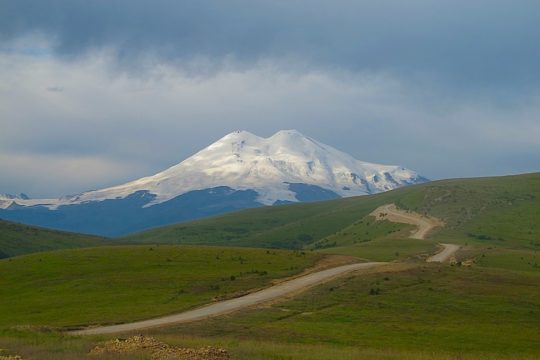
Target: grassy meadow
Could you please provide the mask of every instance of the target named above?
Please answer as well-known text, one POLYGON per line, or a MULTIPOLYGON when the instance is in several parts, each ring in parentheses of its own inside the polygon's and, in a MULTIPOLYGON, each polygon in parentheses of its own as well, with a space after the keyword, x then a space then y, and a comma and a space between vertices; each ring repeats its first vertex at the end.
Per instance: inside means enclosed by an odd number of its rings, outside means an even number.
MULTIPOLYGON (((415 359, 468 360, 537 359, 540 352, 540 292, 540 274, 518 270, 508 271, 496 268, 457 266, 408 262, 392 264, 383 272, 365 271, 338 279, 310 290, 292 299, 208 320, 143 332, 170 345, 195 348, 205 346, 223 347, 229 351, 233 359, 286 359, 297 360, 320 359, 415 359)), ((0 331, 0 347, 32 359, 79 359, 84 357, 93 346, 107 339, 132 336, 128 334, 106 336, 74 337, 52 331, 17 327, 2 327, 0 331)), ((109 359, 148 359, 142 351, 125 356, 111 355, 109 359)))
POLYGON ((268 286, 272 279, 280 278, 295 274, 314 264, 321 256, 317 254, 280 250, 263 250, 259 249, 174 246, 117 246, 47 252, 0 260, 0 327, 19 325, 64 327, 97 324, 109 324, 148 318, 184 310, 220 299, 236 296, 252 289, 268 286))

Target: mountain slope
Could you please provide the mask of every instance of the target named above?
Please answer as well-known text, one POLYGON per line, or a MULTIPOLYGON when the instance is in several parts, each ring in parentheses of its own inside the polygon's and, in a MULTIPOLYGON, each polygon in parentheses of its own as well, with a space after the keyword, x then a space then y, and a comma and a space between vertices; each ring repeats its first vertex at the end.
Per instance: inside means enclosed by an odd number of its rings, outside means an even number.
POLYGON ((253 190, 239 191, 224 187, 192 191, 165 202, 148 207, 144 206, 155 197, 147 191, 138 191, 123 198, 99 201, 90 201, 73 205, 62 205, 52 210, 43 206, 21 207, 0 210, 0 216, 15 221, 75 232, 108 236, 117 236, 144 229, 191 219, 199 218, 242 209, 262 206, 256 200, 257 194, 253 190))
POLYGON ((103 238, 72 233, 57 231, 0 220, 0 258, 42 251, 73 248, 98 246, 108 244, 111 242, 103 238))
POLYGON ((442 241, 499 246, 509 248, 540 249, 540 223, 538 219, 540 212, 540 173, 522 175, 486 178, 445 180, 407 187, 375 195, 340 199, 324 202, 247 210, 212 218, 154 229, 126 237, 128 241, 198 244, 234 245, 260 247, 303 248, 307 247, 326 248, 341 246, 357 246, 406 227, 393 224, 375 223, 367 217, 371 211, 383 204, 395 203, 401 208, 431 215, 442 219, 447 225, 428 237, 442 241))
POLYGON ((268 138, 262 138, 245 131, 239 131, 231 133, 184 161, 160 173, 121 185, 57 199, 30 199, 12 196, 0 199, 0 216, 17 221, 66 230, 115 236, 151 227, 213 215, 240 209, 294 202, 314 201, 377 193, 408 185, 428 181, 415 172, 399 166, 380 165, 359 161, 344 153, 301 134, 294 130, 283 130, 268 138))
POLYGON ((239 131, 229 134, 181 163, 153 176, 108 189, 85 193, 78 197, 76 201, 84 201, 117 197, 123 197, 136 191, 147 190, 156 196, 151 204, 163 202, 189 191, 224 186, 239 190, 252 189, 259 194, 258 201, 266 205, 271 205, 277 201, 298 201, 294 190, 289 184, 307 184, 321 187, 342 196, 364 195, 388 190, 401 186, 426 180, 412 171, 398 166, 388 166, 368 163, 359 161, 346 154, 303 135, 293 129, 278 132, 268 139, 264 139, 245 131, 239 131))

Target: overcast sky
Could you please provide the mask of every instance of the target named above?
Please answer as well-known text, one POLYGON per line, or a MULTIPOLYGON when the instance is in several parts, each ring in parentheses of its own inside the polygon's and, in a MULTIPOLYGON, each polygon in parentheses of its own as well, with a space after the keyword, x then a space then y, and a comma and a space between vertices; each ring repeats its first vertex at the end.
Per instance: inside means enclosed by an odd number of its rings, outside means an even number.
POLYGON ((233 130, 244 129, 265 137, 279 130, 292 128, 365 161, 404 165, 431 179, 509 174, 540 171, 540 1, 411 0, 331 0, 216 1, 131 0, 0 0, 0 193, 27 193, 33 197, 59 196, 112 185, 154 173, 175 164, 233 130))

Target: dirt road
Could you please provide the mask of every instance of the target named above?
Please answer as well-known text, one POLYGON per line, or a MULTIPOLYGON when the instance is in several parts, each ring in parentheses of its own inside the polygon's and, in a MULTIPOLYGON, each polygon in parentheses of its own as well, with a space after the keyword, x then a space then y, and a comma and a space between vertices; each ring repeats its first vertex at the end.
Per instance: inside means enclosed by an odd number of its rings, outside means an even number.
POLYGON ((418 228, 411 233, 410 238, 417 239, 425 239, 426 235, 435 228, 444 224, 443 222, 435 218, 423 216, 419 214, 398 209, 395 204, 389 204, 378 207, 370 214, 374 216, 379 220, 388 220, 394 222, 416 225, 418 228))
MULTIPOLYGON (((371 268, 385 264, 380 262, 368 262, 343 265, 312 273, 279 283, 271 287, 236 298, 211 304, 195 309, 172 315, 146 320, 123 324, 90 328, 69 332, 74 335, 90 335, 120 333, 199 320, 225 314, 256 305, 289 296, 311 287, 328 281, 339 276, 356 270, 371 268)), ((433 228, 444 225, 440 220, 397 209, 393 203, 378 208, 370 214, 376 216, 378 220, 385 220, 416 225, 418 229, 411 233, 411 238, 423 239, 433 228)), ((442 244, 443 250, 427 259, 428 262, 445 262, 459 249, 459 245, 449 244, 442 244)))
POLYGON ((355 270, 372 268, 386 263, 369 262, 367 263, 358 263, 340 266, 302 276, 256 292, 240 297, 208 305, 192 310, 173 315, 141 321, 123 324, 91 328, 69 332, 74 335, 85 335, 108 334, 132 331, 198 320, 210 317, 221 315, 252 306, 287 296, 328 281, 336 277, 355 270))
MULTIPOLYGON (((411 233, 410 238, 417 239, 425 239, 426 235, 436 227, 445 225, 444 223, 438 219, 431 217, 423 216, 417 213, 404 211, 397 208, 395 204, 388 204, 379 207, 372 212, 371 215, 375 216, 377 220, 389 220, 389 221, 416 225, 418 228, 411 233)), ((428 262, 446 262, 459 250, 460 246, 453 244, 439 244, 444 248, 439 252, 425 260, 428 262)))
POLYGON ((429 262, 445 262, 447 261, 459 250, 460 246, 455 244, 441 244, 439 245, 443 246, 443 250, 434 255, 430 257, 425 261, 429 262))

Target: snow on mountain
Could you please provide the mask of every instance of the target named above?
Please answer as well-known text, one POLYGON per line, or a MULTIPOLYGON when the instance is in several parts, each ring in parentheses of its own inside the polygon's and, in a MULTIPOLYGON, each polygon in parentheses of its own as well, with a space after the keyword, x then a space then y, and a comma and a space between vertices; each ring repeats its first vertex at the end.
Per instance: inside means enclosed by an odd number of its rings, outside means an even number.
POLYGON ((426 181, 414 171, 398 166, 380 165, 357 160, 347 154, 304 135, 295 130, 282 130, 267 138, 262 138, 246 131, 237 131, 229 134, 182 162, 160 173, 117 186, 57 199, 30 199, 17 198, 8 200, 19 205, 45 205, 52 209, 62 205, 78 204, 93 201, 124 198, 137 191, 145 190, 156 196, 148 206, 164 202, 191 191, 226 186, 236 190, 254 189, 259 195, 257 201, 268 206, 278 201, 298 201, 294 192, 289 189, 289 184, 302 184, 315 185, 333 192, 343 197, 376 193, 406 185, 426 181))
POLYGON ((4 209, 10 206, 16 200, 22 201, 29 200, 29 198, 26 194, 22 193, 16 195, 8 194, 0 194, 0 209, 4 209))

